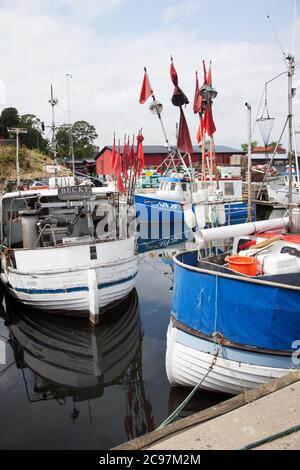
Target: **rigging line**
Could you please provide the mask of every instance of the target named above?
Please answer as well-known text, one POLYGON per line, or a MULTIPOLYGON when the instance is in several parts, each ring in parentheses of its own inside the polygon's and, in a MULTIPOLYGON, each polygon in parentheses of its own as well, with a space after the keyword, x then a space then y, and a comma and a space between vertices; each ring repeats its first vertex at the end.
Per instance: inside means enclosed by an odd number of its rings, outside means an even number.
POLYGON ((13 362, 3 369, 0 373, 0 378, 2 378, 5 374, 12 366, 16 364, 16 361, 13 362))
POLYGON ((267 17, 269 21, 271 27, 276 40, 278 44, 280 49, 281 49, 283 56, 283 60, 287 69, 288 69, 288 67, 286 61, 286 54, 283 49, 283 48, 279 39, 279 37, 271 20, 269 15, 267 15, 267 17))
POLYGON ((294 3, 294 10, 293 27, 293 33, 292 48, 292 52, 294 56, 295 54, 295 46, 296 34, 296 30, 297 12, 297 0, 295 0, 294 3))

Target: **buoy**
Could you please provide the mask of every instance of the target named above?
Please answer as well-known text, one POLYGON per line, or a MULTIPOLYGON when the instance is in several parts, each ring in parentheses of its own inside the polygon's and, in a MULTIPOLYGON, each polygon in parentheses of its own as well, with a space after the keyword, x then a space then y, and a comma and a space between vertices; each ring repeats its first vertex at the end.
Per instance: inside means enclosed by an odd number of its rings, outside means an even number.
POLYGON ((228 264, 228 268, 236 272, 250 276, 256 276, 257 274, 257 265, 258 263, 256 258, 243 256, 231 256, 226 259, 226 260, 228 264))

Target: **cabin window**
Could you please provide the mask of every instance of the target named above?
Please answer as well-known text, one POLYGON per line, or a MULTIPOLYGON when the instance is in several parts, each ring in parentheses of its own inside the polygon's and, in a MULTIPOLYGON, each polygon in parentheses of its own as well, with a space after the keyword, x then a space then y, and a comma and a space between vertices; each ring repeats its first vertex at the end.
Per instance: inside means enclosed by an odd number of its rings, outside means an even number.
POLYGON ((171 191, 174 191, 176 189, 176 185, 177 184, 173 183, 171 185, 171 191))
POLYGON ((187 187, 186 183, 183 183, 182 185, 182 189, 185 193, 187 191, 187 187))
POLYGON ((225 196, 234 196, 234 183, 232 182, 225 182, 224 188, 225 192, 225 196))
POLYGON ((97 250, 96 246, 92 246, 91 248, 90 246, 90 259, 93 260, 97 260, 97 250))

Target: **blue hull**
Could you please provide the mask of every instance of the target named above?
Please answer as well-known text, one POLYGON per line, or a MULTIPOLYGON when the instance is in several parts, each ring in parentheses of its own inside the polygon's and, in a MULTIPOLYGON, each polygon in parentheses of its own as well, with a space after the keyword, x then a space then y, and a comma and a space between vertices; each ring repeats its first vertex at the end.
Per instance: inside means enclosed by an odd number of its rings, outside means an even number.
POLYGON ((220 333, 228 342, 249 347, 280 352, 292 352, 297 348, 296 341, 300 340, 300 292, 297 287, 289 288, 283 285, 273 285, 260 279, 225 275, 209 270, 197 268, 197 251, 180 254, 176 258, 172 312, 177 321, 190 329, 211 339, 214 332, 220 333))
MULTIPOLYGON (((159 229, 162 233, 162 226, 167 227, 163 229, 167 233, 157 237, 158 238, 169 238, 177 234, 184 233, 186 229, 184 218, 184 207, 183 203, 162 199, 156 197, 151 195, 135 195, 135 205, 142 231, 144 236, 147 232, 147 236, 141 238, 157 238, 149 232, 159 233, 159 229), (148 225, 149 230, 146 229, 148 225)), ((243 223, 247 221, 247 205, 243 203, 238 203, 234 204, 225 204, 226 225, 233 225, 243 223)))

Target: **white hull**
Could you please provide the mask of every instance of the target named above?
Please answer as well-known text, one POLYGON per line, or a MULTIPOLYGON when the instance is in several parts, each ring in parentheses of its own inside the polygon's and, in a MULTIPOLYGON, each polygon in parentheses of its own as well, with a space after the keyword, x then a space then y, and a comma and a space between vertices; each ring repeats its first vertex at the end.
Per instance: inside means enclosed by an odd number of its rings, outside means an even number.
POLYGON ((103 308, 116 301, 123 299, 134 289, 138 272, 138 257, 135 252, 135 239, 127 239, 101 243, 92 243, 55 248, 28 250, 15 250, 16 267, 7 266, 7 260, 2 256, 2 268, 1 279, 9 292, 22 303, 33 308, 50 311, 62 311, 70 314, 89 313, 96 321, 103 308), (97 254, 97 259, 91 261, 90 248, 96 248, 97 254))
MULTIPOLYGON (((243 352, 237 353, 237 349, 223 347, 220 353, 216 364, 203 383, 201 388, 206 390, 225 393, 235 395, 240 393, 245 390, 250 389, 280 377, 293 370, 293 365, 290 357, 248 352, 244 354, 243 352), (248 360, 244 362, 240 361, 243 354, 248 360), (236 353, 236 360, 233 359, 236 353)), ((178 385, 190 387, 195 387, 201 380, 207 372, 213 360, 213 354, 215 347, 211 342, 203 340, 175 328, 170 324, 168 332, 166 363, 167 373, 170 384, 174 386, 178 385)))

